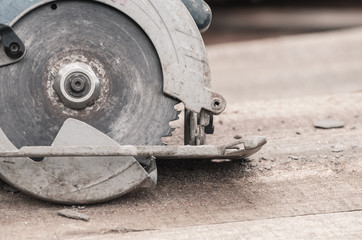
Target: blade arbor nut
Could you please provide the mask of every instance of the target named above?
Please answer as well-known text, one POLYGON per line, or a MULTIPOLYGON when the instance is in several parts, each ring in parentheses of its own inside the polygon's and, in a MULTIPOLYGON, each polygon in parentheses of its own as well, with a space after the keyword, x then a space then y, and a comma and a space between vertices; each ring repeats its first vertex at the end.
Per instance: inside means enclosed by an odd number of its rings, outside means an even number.
POLYGON ((94 72, 91 67, 87 64, 79 62, 75 62, 65 66, 60 70, 56 76, 55 82, 53 87, 63 104, 68 107, 74 109, 83 109, 94 104, 94 103, 98 98, 100 94, 100 84, 99 80, 94 72))

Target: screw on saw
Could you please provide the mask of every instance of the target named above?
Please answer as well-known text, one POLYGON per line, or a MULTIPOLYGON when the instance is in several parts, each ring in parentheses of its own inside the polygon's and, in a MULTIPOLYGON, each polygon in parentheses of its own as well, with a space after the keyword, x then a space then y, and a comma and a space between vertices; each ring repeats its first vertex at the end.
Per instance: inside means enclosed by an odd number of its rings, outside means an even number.
POLYGON ((57 8, 57 4, 51 4, 51 8, 52 10, 56 10, 57 8))
POLYGON ((71 84, 72 89, 75 91, 79 92, 83 90, 85 86, 84 81, 81 79, 78 79, 74 80, 71 84))
POLYGON ((2 24, 0 24, 0 31, 1 41, 4 47, 4 50, 7 56, 11 59, 18 59, 22 57, 24 55, 25 51, 25 46, 21 40, 12 29, 12 28, 6 25, 2 24))
POLYGON ((213 98, 212 104, 212 108, 216 110, 218 110, 222 108, 223 107, 222 105, 222 101, 220 99, 216 98, 214 100, 213 98))
POLYGON ((79 98, 84 96, 89 92, 91 83, 90 79, 84 74, 82 73, 73 73, 66 79, 65 86, 68 93, 74 97, 75 97, 79 98))
POLYGON ((17 54, 20 50, 20 46, 16 43, 11 43, 10 47, 9 48, 11 53, 13 54, 17 54))

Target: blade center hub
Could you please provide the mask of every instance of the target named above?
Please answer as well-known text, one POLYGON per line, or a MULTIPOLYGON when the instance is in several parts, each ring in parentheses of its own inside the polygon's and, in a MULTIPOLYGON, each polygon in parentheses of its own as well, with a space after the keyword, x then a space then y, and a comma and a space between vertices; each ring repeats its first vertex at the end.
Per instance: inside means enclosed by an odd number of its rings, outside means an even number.
POLYGON ((93 105, 98 98, 100 94, 100 83, 98 78, 92 69, 89 65, 81 62, 77 62, 68 64, 61 68, 55 77, 55 81, 53 87, 59 98, 64 105, 70 108, 78 110, 83 109, 92 105, 93 105))

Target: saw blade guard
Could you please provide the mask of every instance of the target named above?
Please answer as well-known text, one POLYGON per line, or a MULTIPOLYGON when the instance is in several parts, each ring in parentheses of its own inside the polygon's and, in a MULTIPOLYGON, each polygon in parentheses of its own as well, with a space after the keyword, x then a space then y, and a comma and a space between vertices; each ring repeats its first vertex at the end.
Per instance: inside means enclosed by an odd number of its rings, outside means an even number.
MULTIPOLYGON (((37 162, 29 158, 0 158, 0 175, 2 179, 16 188, 37 198, 49 201, 67 204, 87 204, 101 202, 116 198, 138 188, 147 188, 156 186, 157 176, 157 169, 155 168, 148 172, 131 156, 129 157, 47 157, 42 160, 37 162)), ((85 123, 74 119, 68 119, 64 124, 53 142, 52 146, 82 146, 86 147, 93 146, 118 146, 118 144, 106 135, 85 123)), ((8 139, 4 133, 0 129, 0 148, 3 150, 14 150, 16 148, 8 139)))
MULTIPOLYGON (((169 0, 161 3, 156 0, 145 1, 133 0, 122 0, 118 1, 108 0, 93 0, 83 2, 96 2, 104 4, 114 8, 131 18, 134 21, 144 30, 154 45, 160 59, 162 66, 164 84, 163 89, 164 93, 183 102, 186 109, 199 113, 203 109, 213 114, 220 114, 226 109, 226 101, 221 95, 216 93, 211 90, 211 77, 207 54, 201 34, 192 16, 184 4, 181 0, 169 0)), ((0 13, 0 23, 5 23, 11 26, 25 15, 37 8, 48 3, 56 12, 57 4, 63 1, 47 0, 16 0, 10 5, 7 0, 0 0, 0 6, 2 6, 0 13)))

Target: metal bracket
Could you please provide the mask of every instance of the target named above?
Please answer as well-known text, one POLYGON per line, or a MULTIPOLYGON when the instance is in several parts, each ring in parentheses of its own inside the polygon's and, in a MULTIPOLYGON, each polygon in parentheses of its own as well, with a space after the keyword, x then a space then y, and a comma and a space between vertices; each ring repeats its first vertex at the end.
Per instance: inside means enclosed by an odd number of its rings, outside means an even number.
POLYGON ((206 134, 213 134, 214 132, 213 119, 213 115, 212 115, 208 112, 204 110, 203 110, 199 113, 193 112, 189 109, 185 109, 184 133, 184 144, 187 145, 205 145, 206 143, 206 134))
POLYGON ((210 118, 209 123, 206 127, 205 125, 205 133, 208 134, 214 134, 215 129, 214 124, 214 116, 212 115, 210 115, 210 118))
POLYGON ((243 159, 259 151, 267 142, 265 137, 257 137, 251 140, 242 140, 228 144, 217 146, 210 145, 194 146, 140 146, 122 145, 116 146, 41 146, 23 147, 18 150, 12 150, 0 151, 0 157, 6 158, 37 157, 108 157, 131 156, 135 157, 142 156, 153 156, 159 159, 243 159))
MULTIPOLYGON (((112 157, 131 156, 136 157, 141 156, 171 159, 243 159, 253 154, 261 149, 267 142, 266 137, 256 137, 250 140, 242 140, 218 146, 209 145, 195 146, 142 146, 120 145, 114 143, 108 144, 108 137, 87 124, 83 122, 70 118, 65 122, 58 135, 53 146, 26 146, 19 149, 13 148, 9 149, 1 145, 6 145, 1 143, 10 142, 3 133, 0 141, 0 158, 20 158, 27 157, 31 158, 52 157, 112 157), (76 131, 80 131, 79 129, 83 130, 77 135, 85 137, 93 138, 97 144, 93 145, 91 140, 87 145, 72 144, 66 143, 76 131), (100 141, 107 138, 107 141, 100 141), (105 144, 99 144, 103 142, 105 144)), ((79 139, 74 139, 77 144, 79 139)))
POLYGON ((0 24, 0 35, 1 39, 0 46, 0 67, 2 66, 11 64, 20 61, 25 54, 25 46, 21 39, 18 36, 12 29, 12 28, 6 25, 2 24, 0 24))

